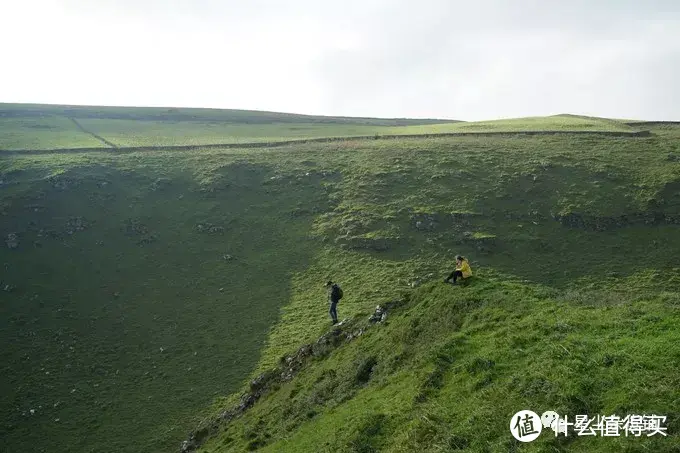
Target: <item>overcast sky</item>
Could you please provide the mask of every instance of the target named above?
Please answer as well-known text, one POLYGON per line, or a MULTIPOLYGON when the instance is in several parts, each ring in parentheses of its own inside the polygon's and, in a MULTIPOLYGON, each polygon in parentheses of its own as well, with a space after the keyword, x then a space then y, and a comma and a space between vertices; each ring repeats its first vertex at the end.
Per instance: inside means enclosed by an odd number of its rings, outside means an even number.
POLYGON ((235 108, 335 115, 395 117, 432 117, 471 120, 568 113, 625 118, 680 120, 680 0, 462 0, 173 0, 0 0, 0 102, 21 102, 114 105, 235 108))

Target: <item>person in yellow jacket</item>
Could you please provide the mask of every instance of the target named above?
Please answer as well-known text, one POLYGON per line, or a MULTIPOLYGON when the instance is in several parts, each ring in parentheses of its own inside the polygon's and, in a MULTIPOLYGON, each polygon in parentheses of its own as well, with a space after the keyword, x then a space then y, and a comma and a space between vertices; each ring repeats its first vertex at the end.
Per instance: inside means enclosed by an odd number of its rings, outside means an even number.
POLYGON ((463 256, 457 255, 456 258, 456 267, 454 271, 443 281, 447 284, 451 279, 453 284, 456 284, 457 279, 459 278, 463 279, 472 276, 472 271, 467 260, 463 256))

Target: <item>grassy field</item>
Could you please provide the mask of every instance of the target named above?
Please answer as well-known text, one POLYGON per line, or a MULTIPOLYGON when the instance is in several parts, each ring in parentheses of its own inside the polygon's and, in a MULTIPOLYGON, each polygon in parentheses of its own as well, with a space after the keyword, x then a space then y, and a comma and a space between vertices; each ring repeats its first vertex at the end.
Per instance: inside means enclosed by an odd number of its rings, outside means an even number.
POLYGON ((384 325, 372 327, 360 338, 310 363, 297 377, 261 399, 250 411, 206 442, 201 451, 448 451, 465 446, 471 451, 672 451, 678 447, 678 330, 680 227, 680 127, 658 126, 650 137, 562 136, 475 136, 298 144, 272 148, 106 153, 23 154, 0 158, 0 234, 17 248, 0 247, 0 339, 3 343, 0 405, 3 446, 8 451, 131 452, 177 452, 181 441, 204 418, 233 404, 247 380, 277 365, 281 357, 318 338, 329 326, 322 283, 337 278, 347 294, 339 306, 340 315, 360 327, 379 302, 402 300, 384 325), (511 414, 523 408, 581 413, 659 413, 669 416, 670 438, 542 440, 523 446, 513 441, 507 428, 511 414), (469 256, 477 277, 468 288, 454 288, 439 283, 457 253, 469 256))
POLYGON ((13 104, 0 104, 0 150, 40 150, 74 148, 111 148, 200 145, 275 142, 308 138, 432 134, 545 131, 632 132, 638 130, 619 120, 567 115, 474 122, 427 120, 319 117, 260 112, 195 109, 144 109, 25 106, 13 104))

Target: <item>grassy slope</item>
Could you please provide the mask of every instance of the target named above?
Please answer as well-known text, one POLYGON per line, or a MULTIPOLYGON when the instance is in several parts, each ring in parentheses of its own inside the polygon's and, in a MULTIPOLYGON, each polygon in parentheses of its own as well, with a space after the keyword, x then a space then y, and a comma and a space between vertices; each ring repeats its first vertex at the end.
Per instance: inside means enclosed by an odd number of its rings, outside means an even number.
MULTIPOLYGON (((281 355, 322 334, 327 322, 320 283, 332 276, 340 279, 346 292, 340 316, 365 316, 377 303, 396 296, 416 278, 438 278, 449 267, 452 252, 468 253, 486 280, 470 290, 493 295, 495 305, 480 304, 478 317, 503 305, 501 280, 511 278, 544 284, 536 311, 516 295, 539 290, 518 283, 508 289, 507 304, 527 327, 552 309, 551 300, 561 301, 566 321, 582 320, 572 340, 594 341, 619 332, 612 325, 599 329, 582 302, 603 299, 616 310, 635 309, 664 318, 676 300, 662 293, 678 289, 674 258, 680 250, 677 226, 639 225, 601 232, 567 228, 552 220, 551 214, 579 213, 597 217, 655 210, 678 215, 678 163, 670 157, 678 152, 677 129, 665 128, 663 134, 648 138, 576 137, 482 137, 313 144, 270 150, 135 153, 122 155, 78 154, 15 156, 0 162, 2 233, 18 232, 22 244, 17 250, 0 249, 3 282, 17 289, 0 293, 3 343, 15 345, 3 351, 3 412, 2 435, 10 450, 83 451, 171 451, 195 422, 194 416, 216 396, 236 391, 245 376, 273 365, 281 355), (606 291, 639 280, 626 278, 646 268, 644 301, 624 289, 620 306, 606 291), (431 231, 416 230, 414 217, 427 212, 435 217, 460 212, 457 224, 440 218, 431 231), (83 216, 91 227, 67 234, 69 216, 83 216), (224 226, 223 235, 197 231, 198 223, 224 226), (568 289, 571 282, 600 291, 581 295, 568 289), (144 224, 149 232, 126 234, 128 226, 144 224), (37 236, 40 228, 61 235, 55 238, 37 236), (386 243, 389 249, 380 253, 364 249, 386 243), (31 408, 38 408, 36 416, 22 415, 31 408)), ((403 426, 390 417, 365 421, 354 408, 361 403, 382 412, 388 397, 408 414, 420 379, 415 371, 430 363, 413 361, 447 338, 429 326, 412 361, 383 376, 391 385, 337 405, 311 405, 309 410, 324 414, 300 425, 298 436, 311 431, 333 435, 331 426, 345 426, 334 441, 343 447, 378 419, 403 426), (326 411, 333 409, 357 420, 345 422, 326 411)), ((244 430, 286 393, 277 393, 231 430, 232 443, 221 446, 223 435, 207 448, 237 451, 254 440, 244 430)), ((457 304, 456 296, 432 287, 436 298, 420 291, 399 316, 428 316, 421 304, 457 304)), ((342 360, 365 350, 354 345, 323 363, 352 373, 353 361, 342 360)), ((471 342, 484 342, 480 332, 492 325, 466 316, 471 342)), ((264 417, 272 444, 288 430, 279 419, 264 417)), ((521 360, 505 362, 507 350, 491 358, 507 371, 498 378, 502 384, 521 360)), ((395 332, 408 324, 396 320, 380 334, 387 344, 400 344, 395 332)), ((650 373, 655 404, 664 397, 662 370, 650 373)), ((673 332, 651 331, 647 347, 660 357, 664 354, 657 342, 673 332)), ((507 416, 488 424, 490 437, 503 438, 507 416)), ((446 400, 434 395, 430 411, 447 418, 446 400)), ((621 370, 616 374, 626 395, 635 378, 621 370)), ((300 398, 320 390, 300 376, 300 398)), ((378 333, 363 340, 378 354, 378 333)), ((554 403, 568 397, 555 382, 554 403)), ((463 396, 443 387, 442 395, 454 400, 463 396)), ((445 373, 447 379, 465 379, 453 368, 445 373)), ((487 397, 471 391, 467 404, 487 397)), ((382 435, 365 442, 392 443, 382 435)), ((308 413, 304 399, 294 406, 308 413)), ((432 428, 440 433, 447 424, 432 428)))
POLYGON ((200 451, 209 452, 253 450, 258 445, 268 452, 451 451, 461 450, 495 452, 518 451, 672 451, 680 446, 680 438, 582 438, 569 440, 543 434, 539 441, 523 447, 506 432, 511 416, 520 409, 551 410, 566 414, 601 414, 656 413, 670 416, 670 431, 678 433, 678 349, 664 347, 680 340, 677 328, 679 294, 644 290, 656 285, 646 277, 626 282, 636 289, 620 288, 616 300, 601 292, 587 289, 565 293, 546 287, 528 287, 517 282, 500 281, 497 276, 484 275, 468 288, 453 288, 438 282, 425 284, 411 294, 411 301, 389 315, 387 324, 373 328, 357 340, 318 360, 230 425, 200 451), (374 363, 368 380, 361 373, 367 363, 374 363))

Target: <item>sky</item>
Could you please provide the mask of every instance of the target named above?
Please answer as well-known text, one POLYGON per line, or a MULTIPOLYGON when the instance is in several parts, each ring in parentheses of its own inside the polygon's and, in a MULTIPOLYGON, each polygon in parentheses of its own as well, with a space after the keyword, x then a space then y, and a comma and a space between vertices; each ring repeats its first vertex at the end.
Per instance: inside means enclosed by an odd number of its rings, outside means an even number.
POLYGON ((233 108, 327 115, 432 118, 476 120, 569 113, 631 119, 680 120, 680 1, 674 0, 337 0, 0 0, 0 102, 142 106, 233 108))

